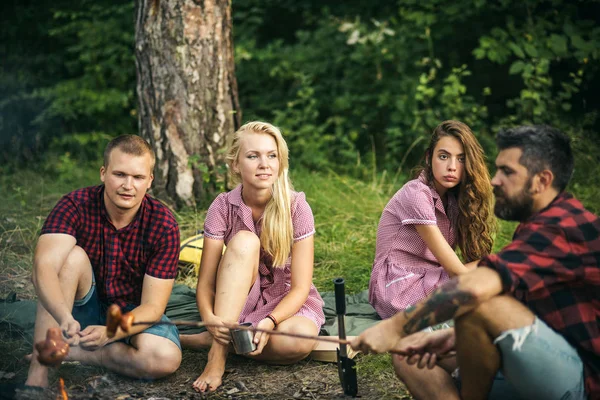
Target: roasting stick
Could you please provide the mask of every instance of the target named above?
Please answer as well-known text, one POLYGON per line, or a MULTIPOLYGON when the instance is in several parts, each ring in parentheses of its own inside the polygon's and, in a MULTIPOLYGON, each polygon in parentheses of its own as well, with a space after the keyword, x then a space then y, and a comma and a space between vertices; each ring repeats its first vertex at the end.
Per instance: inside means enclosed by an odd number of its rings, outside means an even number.
MULTIPOLYGON (((318 336, 285 332, 274 330, 257 328, 250 326, 245 326, 237 324, 229 324, 225 323, 221 324, 211 324, 198 321, 171 320, 173 321, 167 321, 145 322, 147 321, 132 322, 132 326, 139 325, 171 325, 180 326, 203 327, 225 327, 229 329, 234 329, 245 330, 255 332, 261 332, 273 335, 277 335, 300 338, 333 343, 344 345, 350 345, 351 340, 343 339, 337 337, 327 336, 318 336)), ((456 352, 452 351, 445 354, 437 355, 437 359, 445 359, 456 355, 456 352)), ((409 357, 414 353, 403 352, 393 352, 397 354, 409 357)))
POLYGON ((132 326, 139 325, 170 325, 181 326, 204 327, 225 327, 229 329, 243 330, 266 333, 272 335, 278 335, 320 341, 349 345, 351 341, 344 339, 340 339, 336 337, 322 336, 318 336, 280 331, 275 330, 258 328, 250 326, 245 326, 237 324, 229 324, 225 323, 221 324, 215 324, 205 323, 201 321, 194 321, 172 320, 174 321, 138 322, 133 321, 132 326))

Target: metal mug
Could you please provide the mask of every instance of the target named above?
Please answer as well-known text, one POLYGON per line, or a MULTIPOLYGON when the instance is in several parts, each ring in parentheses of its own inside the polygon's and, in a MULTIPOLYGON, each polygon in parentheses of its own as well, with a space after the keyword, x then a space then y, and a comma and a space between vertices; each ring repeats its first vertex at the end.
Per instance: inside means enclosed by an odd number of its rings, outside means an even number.
MULTIPOLYGON (((241 329, 231 329, 231 335, 233 344, 236 354, 246 354, 256 350, 257 346, 253 341, 254 336, 254 332, 249 330, 241 329)), ((249 327, 253 325, 249 322, 245 323, 239 325, 249 327)))

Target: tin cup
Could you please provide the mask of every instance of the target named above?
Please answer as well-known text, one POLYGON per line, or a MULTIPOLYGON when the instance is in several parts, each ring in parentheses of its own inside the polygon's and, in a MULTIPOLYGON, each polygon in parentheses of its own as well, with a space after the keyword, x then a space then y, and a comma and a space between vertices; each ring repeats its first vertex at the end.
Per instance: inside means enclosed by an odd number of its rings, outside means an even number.
MULTIPOLYGON (((253 331, 241 329, 232 329, 230 331, 234 348, 236 354, 246 354, 256 350, 257 346, 253 341, 254 333, 253 331)), ((249 327, 253 325, 249 322, 245 323, 239 325, 249 327)))

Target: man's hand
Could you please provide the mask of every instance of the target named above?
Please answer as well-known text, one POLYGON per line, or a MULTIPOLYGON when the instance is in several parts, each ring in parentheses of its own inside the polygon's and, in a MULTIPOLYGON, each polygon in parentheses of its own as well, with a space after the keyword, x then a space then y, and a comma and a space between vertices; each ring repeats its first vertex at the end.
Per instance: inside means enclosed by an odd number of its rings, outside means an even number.
MULTIPOLYGON (((223 345, 229 345, 231 338, 230 332, 228 327, 222 326, 207 326, 207 329, 212 336, 214 340, 223 345)), ((206 319, 206 324, 217 325, 223 325, 223 321, 218 317, 213 315, 212 317, 206 319)))
POLYGON ((455 333, 453 328, 450 328, 432 332, 418 332, 408 336, 399 341, 399 345, 391 352, 399 354, 398 359, 405 359, 409 365, 416 365, 421 369, 426 367, 429 369, 433 369, 441 357, 451 354, 455 347, 455 333))
POLYGON ((384 353, 389 352, 396 348, 402 337, 398 332, 398 328, 395 324, 394 319, 387 319, 366 330, 359 336, 354 339, 350 344, 353 349, 361 351, 366 354, 371 353, 384 353))
POLYGON ((92 351, 96 350, 106 345, 109 341, 107 334, 106 326, 90 325, 80 332, 80 336, 79 345, 83 348, 87 350, 92 351))
POLYGON ((77 346, 79 341, 79 335, 81 328, 79 322, 74 319, 70 313, 60 324, 60 328, 62 333, 65 338, 67 343, 72 346, 77 346))
MULTIPOLYGON (((253 342, 257 345, 257 349, 254 351, 247 354, 251 356, 256 356, 262 353, 264 348, 268 342, 270 335, 265 332, 260 332, 256 331, 254 335, 253 342)), ((267 329, 271 330, 274 328, 274 324, 270 318, 265 318, 259 322, 256 327, 258 329, 267 329)))

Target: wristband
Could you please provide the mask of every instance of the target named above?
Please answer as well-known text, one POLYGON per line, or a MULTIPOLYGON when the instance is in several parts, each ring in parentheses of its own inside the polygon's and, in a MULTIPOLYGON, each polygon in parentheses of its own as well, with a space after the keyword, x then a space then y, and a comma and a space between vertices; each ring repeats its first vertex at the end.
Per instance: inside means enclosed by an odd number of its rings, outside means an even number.
POLYGON ((270 319, 274 324, 275 329, 278 325, 278 323, 275 317, 271 314, 267 315, 266 318, 270 319))

